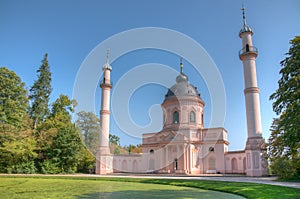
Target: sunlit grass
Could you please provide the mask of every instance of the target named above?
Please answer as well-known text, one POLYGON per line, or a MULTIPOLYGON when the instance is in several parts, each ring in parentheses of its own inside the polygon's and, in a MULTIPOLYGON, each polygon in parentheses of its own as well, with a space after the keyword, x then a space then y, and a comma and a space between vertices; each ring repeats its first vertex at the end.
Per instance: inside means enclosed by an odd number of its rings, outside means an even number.
POLYGON ((135 198, 147 198, 151 199, 156 198, 169 199, 171 195, 174 198, 203 198, 207 199, 212 198, 226 198, 235 199, 241 198, 240 196, 201 189, 179 186, 163 185, 146 183, 114 181, 91 180, 87 178, 86 179, 66 178, 24 178, 19 177, 15 178, 0 178, 0 199, 11 198, 119 198, 123 199, 128 198, 132 199, 135 198))
MULTIPOLYGON (((290 198, 300 199, 300 189, 270 185, 251 183, 214 181, 202 180, 187 180, 165 179, 148 179, 126 178, 117 178, 81 177, 56 177, 48 177, 41 176, 37 177, 0 177, 0 198, 34 198, 58 198, 72 198, 76 197, 83 198, 91 197, 116 198, 170 198, 171 195, 174 198, 210 198, 209 194, 213 194, 211 198, 223 198, 215 195, 220 193, 210 192, 206 190, 212 190, 236 194, 249 198, 257 199, 290 198)), ((229 197, 224 198, 232 198, 233 194, 229 197)))

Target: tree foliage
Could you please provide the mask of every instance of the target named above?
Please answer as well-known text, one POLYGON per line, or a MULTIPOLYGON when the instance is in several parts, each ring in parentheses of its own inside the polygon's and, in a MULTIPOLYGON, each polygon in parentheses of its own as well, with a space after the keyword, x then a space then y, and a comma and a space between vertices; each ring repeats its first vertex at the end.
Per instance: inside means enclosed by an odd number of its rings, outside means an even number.
MULTIPOLYGON (((273 104, 273 109, 279 117, 278 119, 274 120, 273 124, 271 128, 271 135, 269 139, 269 155, 271 159, 272 163, 277 164, 279 159, 285 159, 286 161, 290 161, 294 169, 300 171, 300 36, 294 37, 294 39, 290 41, 291 46, 288 53, 286 54, 287 56, 284 60, 280 62, 282 68, 280 71, 281 77, 278 83, 278 88, 270 97, 271 100, 275 100, 273 104)), ((288 167, 281 167, 282 169, 286 169, 288 167)))
POLYGON ((71 173, 76 171, 77 161, 81 153, 80 152, 83 148, 81 140, 77 130, 71 120, 71 111, 72 113, 77 102, 74 100, 70 100, 66 95, 61 95, 52 105, 51 112, 46 120, 39 127, 37 133, 36 132, 39 147, 40 169, 42 173, 71 173))
POLYGON ((31 101, 30 115, 33 121, 33 126, 34 128, 39 124, 44 121, 47 116, 49 113, 49 103, 50 95, 52 91, 51 82, 51 76, 50 67, 48 63, 48 54, 45 54, 41 65, 37 71, 38 75, 38 78, 30 89, 30 93, 29 98, 31 101))
POLYGON ((30 129, 26 131, 16 132, 0 132, 0 137, 1 142, 0 149, 0 172, 15 173, 35 173, 36 171, 34 164, 34 161, 38 154, 35 152, 36 142, 32 133, 30 129))
POLYGON ((87 172, 92 172, 95 165, 95 158, 87 150, 84 146, 79 132, 72 120, 72 114, 76 105, 76 101, 70 99, 65 95, 61 95, 49 106, 49 98, 52 90, 51 85, 51 76, 46 54, 38 71, 38 79, 34 83, 30 90, 30 96, 27 97, 27 91, 24 89, 25 85, 17 75, 13 72, 4 67, 0 67, 0 172, 9 173, 60 173, 87 172), (29 97, 31 101, 31 106, 29 109, 29 97))
POLYGON ((22 82, 20 77, 16 75, 14 71, 11 71, 5 67, 0 67, 0 131, 12 131, 16 129, 21 130, 24 126, 24 121, 27 114, 26 110, 28 106, 27 92, 24 86, 26 85, 22 82))
POLYGON ((81 133, 83 138, 84 143, 88 150, 94 155, 96 155, 97 149, 99 144, 100 128, 100 120, 94 113, 90 112, 80 111, 82 112, 77 113, 78 119, 77 117, 76 124, 76 125, 81 133))

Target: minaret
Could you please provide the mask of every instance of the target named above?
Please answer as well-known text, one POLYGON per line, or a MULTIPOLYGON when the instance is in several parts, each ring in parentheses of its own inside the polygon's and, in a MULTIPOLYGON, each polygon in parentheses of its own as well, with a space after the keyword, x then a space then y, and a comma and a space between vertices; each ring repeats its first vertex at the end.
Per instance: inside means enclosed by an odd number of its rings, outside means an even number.
POLYGON ((246 24, 245 10, 246 9, 242 8, 243 14, 243 26, 239 33, 239 36, 242 40, 242 50, 240 50, 239 55, 240 61, 241 59, 243 63, 244 73, 244 81, 245 87, 244 92, 246 108, 247 128, 248 138, 247 136, 246 151, 246 172, 248 176, 259 176, 266 175, 267 169, 267 164, 265 158, 265 152, 264 147, 265 143, 262 135, 261 120, 260 109, 259 90, 257 82, 256 73, 256 58, 258 55, 257 47, 253 46, 252 39, 253 32, 251 28, 246 24))
POLYGON ((101 82, 100 87, 102 90, 101 106, 100 117, 100 131, 99 146, 96 157, 96 174, 103 174, 112 173, 112 157, 110 153, 109 142, 110 110, 110 92, 112 88, 112 85, 110 79, 110 75, 112 68, 109 63, 109 51, 108 49, 107 54, 106 62, 102 68, 102 69, 104 73, 104 77, 102 83, 101 82))

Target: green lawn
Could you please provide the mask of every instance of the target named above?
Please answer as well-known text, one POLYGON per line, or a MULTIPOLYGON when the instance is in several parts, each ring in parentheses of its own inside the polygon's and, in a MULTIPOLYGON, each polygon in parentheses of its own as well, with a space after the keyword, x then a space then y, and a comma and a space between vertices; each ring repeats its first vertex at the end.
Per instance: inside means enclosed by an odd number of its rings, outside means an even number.
POLYGON ((217 181, 195 180, 156 179, 139 179, 125 178, 73 177, 45 177, 41 176, 35 177, 22 177, 2 176, 0 179, 0 198, 86 198, 168 198, 210 198, 239 198, 239 195, 249 198, 273 198, 300 198, 300 189, 250 183, 226 182, 217 181), (238 194, 236 195, 229 195, 224 192, 238 194), (218 192, 208 190, 222 191, 218 192))
POLYGON ((76 179, 78 180, 62 178, 19 178, 1 178, 0 185, 0 199, 10 198, 8 199, 15 198, 120 198, 124 199, 145 198, 153 199, 157 198, 168 199, 172 196, 172 198, 203 198, 207 199, 212 198, 219 198, 238 199, 242 197, 226 193, 186 187, 175 186, 132 182, 91 180, 85 179, 76 179))

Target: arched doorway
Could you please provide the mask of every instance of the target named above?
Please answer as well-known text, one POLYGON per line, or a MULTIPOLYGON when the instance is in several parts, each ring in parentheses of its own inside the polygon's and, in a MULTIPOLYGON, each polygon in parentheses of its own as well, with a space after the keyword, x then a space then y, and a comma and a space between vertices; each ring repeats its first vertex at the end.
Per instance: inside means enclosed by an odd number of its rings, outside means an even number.
POLYGON ((245 174, 246 172, 246 158, 244 156, 243 161, 243 170, 245 174))
POLYGON ((236 158, 232 158, 231 162, 232 172, 233 173, 237 173, 238 171, 237 159, 236 158))
POLYGON ((113 160, 113 170, 116 171, 117 169, 117 161, 115 160, 113 160))
POLYGON ((134 160, 133 163, 133 167, 132 165, 133 171, 133 172, 137 172, 138 170, 138 165, 137 160, 134 160))
POLYGON ((246 44, 246 52, 249 52, 250 50, 249 44, 246 44))
POLYGON ((128 172, 127 166, 127 162, 128 161, 124 160, 122 162, 122 172, 128 172))

